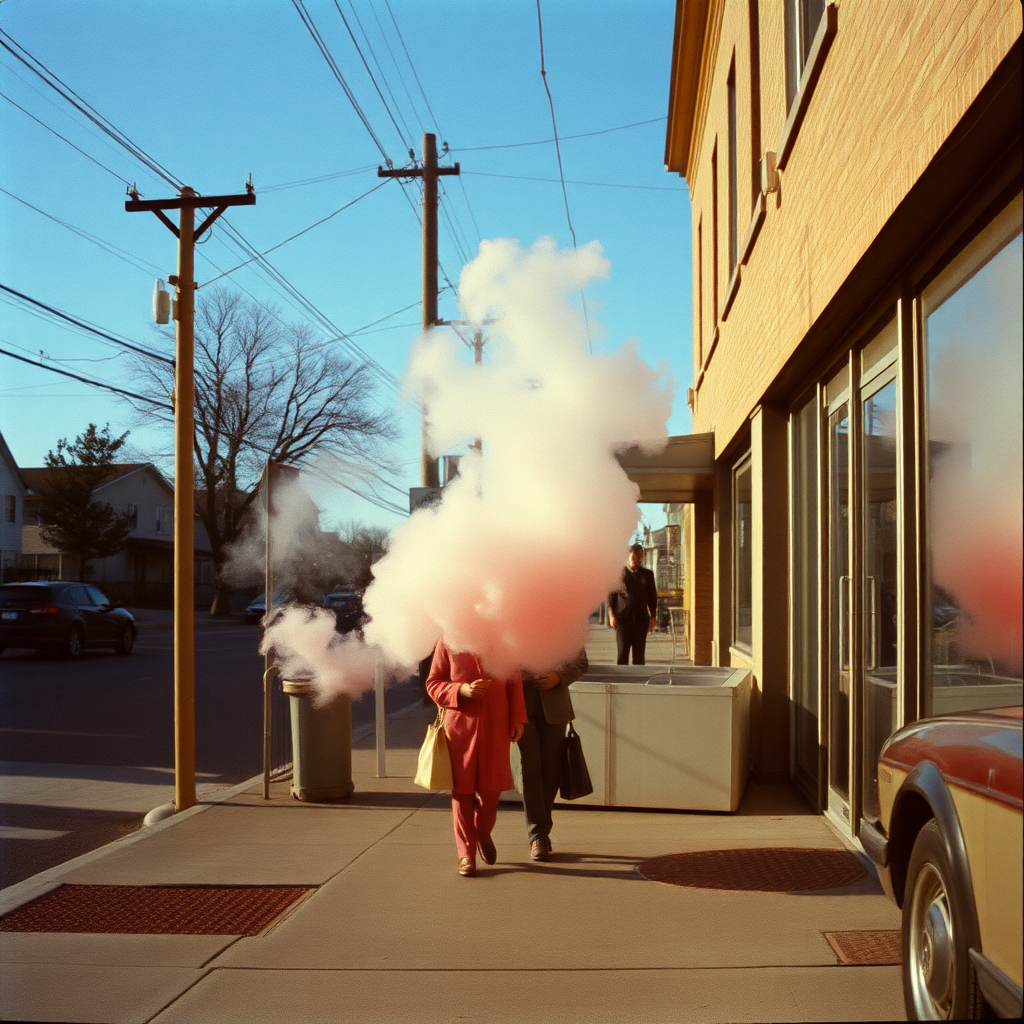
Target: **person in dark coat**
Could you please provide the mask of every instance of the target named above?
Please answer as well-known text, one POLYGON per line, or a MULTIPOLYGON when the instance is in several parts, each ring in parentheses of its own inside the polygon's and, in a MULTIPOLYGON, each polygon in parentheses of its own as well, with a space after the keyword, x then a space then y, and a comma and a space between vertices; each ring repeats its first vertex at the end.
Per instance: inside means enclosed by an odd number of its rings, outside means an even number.
POLYGON ((584 648, 575 659, 556 670, 537 677, 523 672, 523 691, 528 719, 518 743, 522 772, 522 791, 531 859, 539 861, 547 860, 551 853, 552 810, 559 786, 567 724, 575 718, 568 687, 588 670, 588 659, 584 648))
POLYGON ((643 547, 639 544, 633 544, 629 549, 627 563, 622 572, 622 584, 619 590, 609 595, 609 624, 616 630, 617 650, 617 663, 623 665, 628 664, 631 650, 634 665, 644 665, 647 634, 656 627, 657 591, 653 572, 642 565, 643 547))

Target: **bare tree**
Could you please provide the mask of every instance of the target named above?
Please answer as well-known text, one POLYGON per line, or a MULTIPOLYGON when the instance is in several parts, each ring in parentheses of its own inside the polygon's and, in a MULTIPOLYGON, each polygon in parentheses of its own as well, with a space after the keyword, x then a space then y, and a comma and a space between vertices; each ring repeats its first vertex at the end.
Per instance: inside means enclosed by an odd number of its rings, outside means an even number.
MULTIPOLYGON (((307 325, 285 323, 275 311, 221 287, 202 294, 195 317, 195 443, 197 510, 209 536, 217 578, 212 613, 226 613, 226 586, 220 575, 229 549, 245 528, 258 495, 258 482, 267 460, 300 465, 322 450, 348 458, 372 456, 381 443, 396 435, 392 415, 368 410, 375 382, 370 365, 346 359, 333 347, 314 340, 307 325)), ((143 389, 162 400, 174 387, 171 368, 152 360, 136 363, 143 389)))
POLYGON ((372 583, 372 565, 387 553, 390 541, 390 532, 383 527, 363 525, 353 520, 342 530, 342 541, 354 557, 350 571, 350 584, 361 593, 372 583))

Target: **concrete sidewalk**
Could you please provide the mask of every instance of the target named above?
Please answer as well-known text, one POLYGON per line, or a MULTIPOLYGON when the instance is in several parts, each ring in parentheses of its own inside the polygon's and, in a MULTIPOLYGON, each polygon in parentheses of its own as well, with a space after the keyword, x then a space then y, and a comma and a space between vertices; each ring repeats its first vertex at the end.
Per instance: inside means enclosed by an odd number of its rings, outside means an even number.
POLYGON ((265 803, 255 785, 245 785, 220 802, 205 804, 0 893, 0 914, 63 882, 147 885, 307 884, 318 888, 259 937, 0 933, 0 1018, 37 1021, 200 1022, 424 1021, 613 1022, 902 1020, 900 968, 839 966, 822 933, 835 930, 897 929, 900 919, 871 874, 848 887, 800 894, 700 890, 647 882, 633 868, 644 858, 678 851, 769 846, 843 848, 839 838, 787 787, 750 785, 739 811, 732 815, 556 807, 553 861, 530 862, 520 807, 504 805, 494 833, 499 862, 470 880, 457 876, 449 800, 414 788, 410 778, 431 709, 414 706, 388 721, 388 778, 376 779, 372 733, 356 744, 353 760, 356 794, 338 805, 304 805, 291 800, 283 783, 265 803))

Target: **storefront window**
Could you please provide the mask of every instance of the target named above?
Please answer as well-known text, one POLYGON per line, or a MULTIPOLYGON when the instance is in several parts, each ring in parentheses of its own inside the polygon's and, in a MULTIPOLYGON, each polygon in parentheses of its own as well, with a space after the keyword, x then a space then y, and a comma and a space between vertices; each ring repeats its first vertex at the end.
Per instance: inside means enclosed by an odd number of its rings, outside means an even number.
POLYGON ((748 457, 734 469, 734 561, 735 571, 733 641, 737 645, 750 648, 752 644, 752 485, 751 464, 748 457))
POLYGON ((877 821, 877 761, 883 744, 895 729, 897 713, 898 621, 899 590, 897 569, 899 516, 897 488, 898 395, 896 381, 892 380, 862 401, 861 433, 862 529, 863 584, 862 591, 862 662, 864 670, 863 707, 863 815, 877 821))
POLYGON ((931 669, 923 697, 922 715, 1021 703, 1022 695, 1022 431, 1022 268, 1021 202, 1020 197, 980 235, 926 291, 923 300, 928 366, 928 532, 931 580, 931 669))

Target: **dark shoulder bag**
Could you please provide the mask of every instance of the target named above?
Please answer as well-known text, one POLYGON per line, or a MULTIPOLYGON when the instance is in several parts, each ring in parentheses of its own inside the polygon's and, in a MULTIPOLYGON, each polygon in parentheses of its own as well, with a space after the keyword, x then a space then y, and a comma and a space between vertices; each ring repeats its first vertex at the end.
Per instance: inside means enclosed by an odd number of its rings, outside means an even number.
POLYGON ((563 800, 575 800, 594 793, 583 752, 581 740, 570 721, 567 727, 566 740, 564 744, 560 780, 560 794, 563 800))

